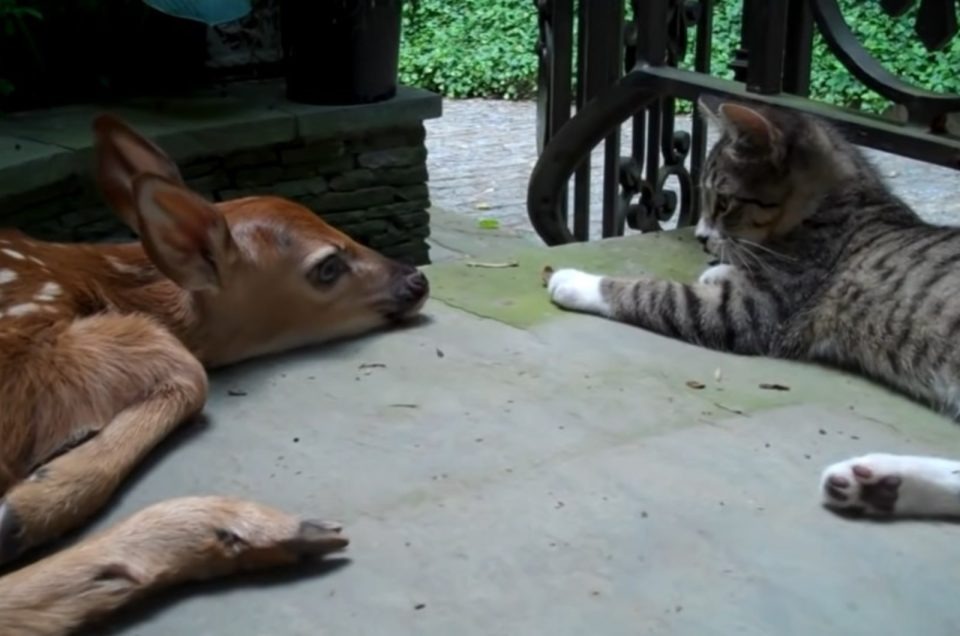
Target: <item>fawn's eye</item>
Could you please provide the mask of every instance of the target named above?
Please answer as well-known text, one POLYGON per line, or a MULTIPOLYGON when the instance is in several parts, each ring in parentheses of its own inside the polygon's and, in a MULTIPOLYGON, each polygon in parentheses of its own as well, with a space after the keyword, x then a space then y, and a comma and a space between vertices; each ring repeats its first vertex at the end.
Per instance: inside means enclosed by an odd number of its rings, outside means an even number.
POLYGON ((325 258, 310 268, 307 274, 307 278, 311 284, 318 287, 331 285, 347 271, 347 265, 343 259, 339 254, 334 253, 325 258))

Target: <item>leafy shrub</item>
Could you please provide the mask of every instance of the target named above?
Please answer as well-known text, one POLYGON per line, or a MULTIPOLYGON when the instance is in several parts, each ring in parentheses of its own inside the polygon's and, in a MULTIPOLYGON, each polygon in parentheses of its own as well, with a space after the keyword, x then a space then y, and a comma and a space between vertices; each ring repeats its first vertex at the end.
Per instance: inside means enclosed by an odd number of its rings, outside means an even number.
MULTIPOLYGON (((530 0, 418 0, 418 7, 406 9, 400 67, 402 82, 428 88, 450 97, 529 97, 536 89, 537 12, 530 0)), ((882 12, 879 1, 841 0, 841 5, 847 22, 867 49, 890 71, 922 88, 939 92, 960 92, 960 37, 955 37, 943 52, 931 53, 926 51, 914 33, 915 8, 900 18, 891 18, 882 12)), ((821 36, 817 35, 814 44, 811 84, 811 97, 834 104, 880 112, 889 105, 885 99, 863 86, 829 52, 821 36)), ((714 7, 714 25, 711 73, 732 79, 729 61, 740 39, 741 0, 716 0, 714 7)), ((691 50, 682 66, 693 67, 691 50)))
POLYGON ((536 11, 532 0, 418 0, 415 5, 405 5, 403 45, 400 58, 400 77, 402 82, 430 89, 450 97, 493 97, 513 99, 530 96, 536 88, 537 59, 534 50, 538 34, 536 11))

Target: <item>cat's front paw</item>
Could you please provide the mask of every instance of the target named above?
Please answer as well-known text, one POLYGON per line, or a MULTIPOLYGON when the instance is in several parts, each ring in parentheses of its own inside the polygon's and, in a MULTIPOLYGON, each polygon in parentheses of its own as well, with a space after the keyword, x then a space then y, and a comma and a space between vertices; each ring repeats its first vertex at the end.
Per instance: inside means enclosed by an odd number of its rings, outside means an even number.
POLYGON ((573 269, 561 269, 555 271, 551 274, 547 285, 550 298, 556 304, 564 309, 604 315, 609 314, 609 304, 603 297, 601 286, 604 277, 573 269))
POLYGON ((731 265, 727 264, 718 264, 708 268, 699 276, 699 284, 711 284, 716 285, 720 284, 725 280, 729 280, 735 272, 735 268, 731 265))

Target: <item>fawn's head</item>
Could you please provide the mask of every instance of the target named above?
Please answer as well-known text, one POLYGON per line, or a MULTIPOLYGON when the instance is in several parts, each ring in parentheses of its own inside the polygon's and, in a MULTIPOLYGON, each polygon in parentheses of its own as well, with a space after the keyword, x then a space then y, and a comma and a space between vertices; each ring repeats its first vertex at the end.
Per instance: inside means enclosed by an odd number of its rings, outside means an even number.
POLYGON ((211 366, 362 333, 415 316, 428 297, 428 279, 414 267, 393 260, 355 242, 294 201, 272 196, 254 196, 212 204, 186 187, 175 164, 162 150, 113 116, 103 115, 94 122, 98 184, 111 207, 139 237, 145 252, 157 269, 191 296, 197 324, 193 345, 202 361, 211 366))

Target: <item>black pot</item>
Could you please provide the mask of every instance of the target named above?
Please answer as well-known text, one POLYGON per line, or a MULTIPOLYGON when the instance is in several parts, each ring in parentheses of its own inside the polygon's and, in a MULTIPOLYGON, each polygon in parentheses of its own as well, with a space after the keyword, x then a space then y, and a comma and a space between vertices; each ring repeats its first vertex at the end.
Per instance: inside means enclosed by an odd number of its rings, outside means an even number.
POLYGON ((281 35, 284 57, 287 96, 290 100, 314 104, 355 104, 375 102, 391 98, 396 94, 403 0, 280 0, 281 35))

